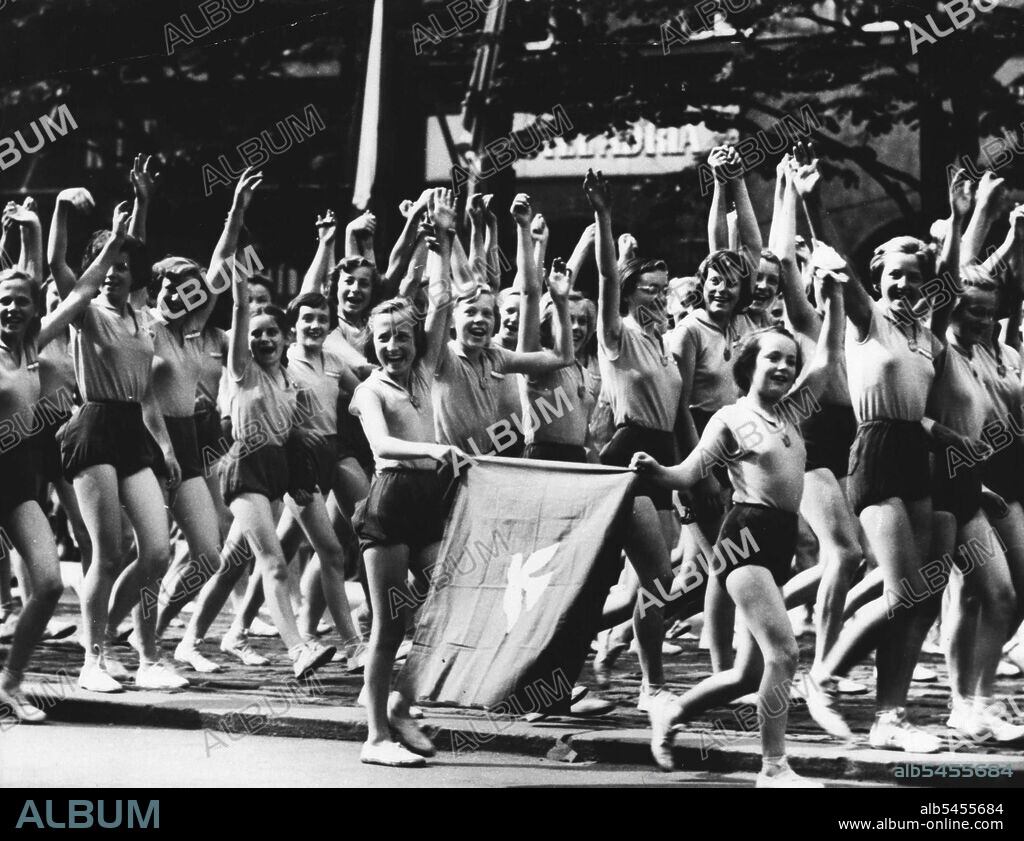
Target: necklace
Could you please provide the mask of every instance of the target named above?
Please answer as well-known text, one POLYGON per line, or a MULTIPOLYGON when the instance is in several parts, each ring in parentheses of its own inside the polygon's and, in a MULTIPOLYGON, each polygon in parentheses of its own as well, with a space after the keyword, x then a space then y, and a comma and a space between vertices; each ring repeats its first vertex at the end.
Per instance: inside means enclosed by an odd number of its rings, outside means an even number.
POLYGON ((787 423, 785 419, 770 419, 767 414, 763 412, 753 404, 753 401, 748 400, 748 405, 750 409, 764 421, 768 430, 774 434, 781 434, 783 445, 788 448, 791 446, 791 440, 786 430, 787 423))
POLYGON ((956 350, 959 355, 967 361, 973 375, 976 380, 980 379, 979 375, 975 367, 973 354, 972 352, 961 347, 954 342, 950 341, 950 346, 956 350))
POLYGON ((912 331, 912 335, 908 335, 901 320, 895 317, 890 313, 886 313, 886 317, 904 336, 907 340, 908 344, 908 349, 912 352, 918 351, 918 325, 916 320, 911 322, 912 331))

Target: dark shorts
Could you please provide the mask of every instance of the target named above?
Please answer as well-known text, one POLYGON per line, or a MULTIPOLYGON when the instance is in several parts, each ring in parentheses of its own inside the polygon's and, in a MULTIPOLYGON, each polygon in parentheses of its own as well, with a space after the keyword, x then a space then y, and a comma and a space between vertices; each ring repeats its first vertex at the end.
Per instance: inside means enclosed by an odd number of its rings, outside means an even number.
MULTIPOLYGON (((194 417, 180 418, 164 416, 164 420, 174 453, 180 468, 182 482, 195 478, 206 477, 201 453, 198 444, 196 423, 194 417)), ((161 477, 167 477, 167 470, 162 454, 159 454, 153 471, 161 477)))
POLYGON ((325 436, 323 443, 312 447, 297 444, 294 448, 294 455, 291 462, 293 486, 311 493, 318 491, 326 498, 335 486, 337 478, 337 447, 336 436, 325 436))
POLYGON ((343 412, 339 411, 338 418, 337 449, 336 455, 338 460, 349 458, 355 459, 369 476, 374 473, 374 462, 373 455, 359 419, 349 413, 347 409, 343 412))
POLYGON ((61 427, 69 421, 72 416, 70 413, 48 421, 32 439, 36 449, 36 463, 41 486, 40 492, 45 493, 47 484, 55 482, 62 478, 63 472, 60 444, 57 436, 61 427))
POLYGON ((4 517, 24 503, 37 500, 40 480, 37 463, 37 455, 38 449, 33 437, 20 441, 16 445, 0 454, 0 517, 4 517))
POLYGON ((997 450, 992 457, 982 465, 982 478, 987 487, 1004 498, 1007 503, 1024 501, 1024 443, 1015 437, 1010 445, 997 450))
POLYGON ((931 491, 931 476, 927 438, 919 422, 888 420, 863 421, 859 426, 849 457, 849 499, 857 516, 865 508, 892 498, 899 498, 908 503, 927 498, 931 491))
POLYGON ((535 442, 526 446, 523 457, 527 459, 581 463, 587 463, 587 456, 585 448, 581 446, 558 443, 535 442))
POLYGON ((222 494, 226 504, 245 493, 252 493, 264 496, 271 501, 280 500, 290 489, 290 473, 288 452, 286 448, 281 446, 264 445, 249 453, 245 452, 242 443, 235 442, 229 451, 224 463, 225 467, 221 475, 221 484, 222 494))
POLYGON ((857 422, 851 406, 822 403, 820 408, 803 421, 801 428, 804 437, 807 455, 806 471, 824 468, 830 470, 838 480, 848 475, 851 448, 857 433, 857 422))
POLYGON ((723 584, 732 572, 743 566, 759 566, 768 569, 777 585, 781 587, 790 577, 798 536, 798 517, 796 513, 756 504, 735 502, 724 518, 719 534, 715 555, 711 562, 716 565, 715 574, 723 584))
POLYGON ((981 467, 974 465, 955 464, 951 470, 945 453, 939 453, 935 457, 932 481, 931 492, 933 500, 933 510, 951 513, 955 516, 958 528, 962 527, 974 517, 981 508, 982 492, 981 467))
POLYGON ((414 552, 441 540, 450 506, 454 488, 451 479, 451 469, 425 470, 402 468, 388 468, 374 476, 366 499, 357 504, 353 517, 353 524, 362 553, 370 548, 400 545, 406 545, 414 552))
POLYGON ((224 452, 230 445, 230 441, 222 441, 224 435, 218 411, 214 408, 198 412, 194 415, 198 447, 201 454, 208 449, 218 453, 224 452))
POLYGON ((159 456, 144 423, 140 404, 128 402, 90 402, 85 404, 60 431, 59 435, 64 476, 70 481, 87 468, 99 465, 110 465, 114 468, 119 479, 127 478, 155 465, 159 456))
MULTIPOLYGON (((628 424, 617 427, 612 438, 600 453, 601 463, 606 465, 628 467, 634 455, 639 452, 646 452, 664 466, 672 466, 679 462, 673 432, 654 430, 636 425, 628 424)), ((658 487, 642 480, 637 483, 636 497, 649 497, 657 511, 673 511, 671 490, 658 487)))

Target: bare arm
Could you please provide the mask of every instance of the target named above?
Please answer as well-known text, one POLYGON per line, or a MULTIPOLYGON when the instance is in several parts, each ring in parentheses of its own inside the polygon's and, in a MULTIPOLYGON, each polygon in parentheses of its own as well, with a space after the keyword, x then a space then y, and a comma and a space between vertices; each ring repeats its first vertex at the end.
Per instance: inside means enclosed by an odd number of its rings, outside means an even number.
MULTIPOLYGON (((949 187, 949 198, 951 209, 948 232, 936 266, 937 276, 945 281, 949 280, 952 290, 960 290, 961 232, 963 221, 970 210, 971 201, 970 186, 965 170, 960 170, 954 176, 949 187)), ((932 312, 931 329, 936 338, 944 345, 946 341, 946 332, 956 299, 955 295, 947 295, 948 300, 936 307, 932 312)))
POLYGON ((66 260, 68 219, 72 208, 84 213, 91 212, 95 207, 95 203, 90 193, 83 188, 74 188, 61 191, 57 198, 49 232, 47 259, 56 284, 58 293, 62 298, 70 292, 75 284, 76 276, 67 264, 66 260))
POLYGON ((373 238, 377 223, 375 215, 366 211, 348 224, 346 231, 346 257, 363 257, 376 264, 373 238))
POLYGON ((416 246, 418 237, 419 225, 427 208, 426 203, 426 197, 429 191, 424 191, 405 218, 405 223, 402 230, 391 251, 388 267, 382 278, 382 282, 387 295, 392 295, 405 277, 416 246))
POLYGON ((601 173, 596 174, 590 169, 584 183, 584 190, 595 213, 595 247, 599 278, 598 323, 598 335, 600 343, 608 350, 617 351, 620 343, 622 326, 620 310, 620 287, 611 222, 611 190, 601 173))
POLYGON ((725 424, 717 417, 713 417, 709 422, 698 444, 686 458, 678 465, 667 467, 660 464, 652 457, 645 453, 637 453, 632 460, 631 469, 662 487, 683 491, 690 490, 710 476, 710 466, 722 462, 724 454, 729 452, 732 441, 732 436, 725 424))
POLYGON ((100 287, 109 269, 121 259, 128 225, 128 205, 124 201, 115 210, 112 225, 113 236, 109 238, 100 253, 64 297, 54 312, 44 317, 37 339, 37 347, 42 348, 64 331, 67 326, 77 321, 98 293, 100 287))
POLYGON ((577 283, 586 260, 593 254, 594 250, 596 234, 596 223, 591 223, 583 232, 567 264, 567 269, 570 273, 573 283, 577 283))
POLYGON ((554 350, 543 349, 533 352, 512 352, 506 371, 530 375, 537 375, 556 370, 572 363, 574 354, 568 305, 569 279, 564 275, 560 285, 556 286, 558 279, 551 277, 550 291, 555 310, 555 317, 553 327, 554 350))
POLYGON ((249 348, 249 303, 248 280, 238 272, 238 266, 232 266, 232 284, 233 304, 231 330, 229 335, 228 370, 231 377, 236 380, 240 380, 250 359, 249 348))
POLYGON ((487 271, 487 281, 491 287, 492 291, 497 292, 501 285, 501 263, 499 255, 498 224, 496 215, 492 209, 493 196, 485 196, 484 201, 484 220, 486 224, 485 243, 485 251, 487 271))
POLYGON ((451 244, 455 236, 456 217, 453 197, 450 190, 438 189, 429 197, 428 212, 437 232, 439 253, 432 263, 428 291, 428 308, 424 326, 427 338, 424 365, 427 372, 435 370, 446 341, 451 314, 451 244))
POLYGON ((379 397, 365 388, 358 391, 351 404, 352 412, 359 418, 368 441, 375 455, 381 458, 398 460, 428 458, 443 461, 453 449, 446 445, 422 442, 407 441, 396 437, 390 433, 379 397))
POLYGON ((963 237, 961 248, 961 263, 966 264, 976 260, 981 253, 990 229, 998 214, 1004 192, 1004 179, 995 176, 993 172, 986 170, 978 184, 974 209, 963 237))
POLYGON ((783 183, 783 197, 780 212, 773 222, 773 235, 775 239, 770 242, 770 247, 780 258, 782 265, 781 289, 789 321, 796 331, 817 341, 821 325, 821 319, 808 300, 797 265, 796 252, 797 192, 790 176, 791 172, 788 164, 792 159, 786 156, 786 168, 780 167, 780 179, 783 183))
POLYGON ((708 232, 709 252, 729 248, 729 234, 727 218, 728 205, 727 194, 727 177, 725 168, 728 164, 730 159, 728 148, 719 146, 712 149, 708 159, 708 164, 711 168, 714 176, 714 188, 708 222, 708 232))
POLYGON ((740 175, 731 182, 737 215, 737 229, 739 240, 739 253, 747 259, 752 272, 756 274, 763 245, 759 227, 747 189, 744 177, 740 175))
POLYGON ((135 157, 132 170, 130 175, 135 195, 135 201, 131 220, 128 231, 129 236, 134 238, 142 243, 146 243, 148 213, 156 182, 157 176, 153 169, 153 156, 146 156, 144 160, 140 153, 135 157))
POLYGON ((330 269, 335 264, 335 249, 337 228, 335 213, 331 210, 327 210, 323 216, 318 218, 315 223, 318 233, 318 247, 311 263, 303 278, 299 294, 318 293, 328 295, 328 277, 330 269))
POLYGON ((549 241, 550 231, 545 218, 542 214, 536 214, 531 229, 531 234, 533 241, 533 254, 535 263, 540 281, 543 282, 545 271, 547 249, 549 241))
POLYGON ((41 285, 43 281, 43 256, 41 223, 36 212, 36 202, 29 196, 17 212, 16 220, 20 226, 21 246, 21 254, 18 267, 41 285))
POLYGON ((522 353, 540 350, 539 329, 539 314, 541 291, 531 232, 533 214, 529 196, 521 192, 516 196, 511 209, 511 214, 516 224, 517 236, 517 276, 515 286, 520 293, 520 315, 517 351, 522 353))
POLYGON ((825 314, 814 356, 809 365, 801 372, 790 393, 795 397, 801 392, 809 392, 815 399, 823 392, 828 382, 836 377, 840 367, 844 352, 844 338, 845 322, 844 297, 840 287, 846 283, 845 274, 830 272, 825 275, 821 285, 824 302, 825 314))

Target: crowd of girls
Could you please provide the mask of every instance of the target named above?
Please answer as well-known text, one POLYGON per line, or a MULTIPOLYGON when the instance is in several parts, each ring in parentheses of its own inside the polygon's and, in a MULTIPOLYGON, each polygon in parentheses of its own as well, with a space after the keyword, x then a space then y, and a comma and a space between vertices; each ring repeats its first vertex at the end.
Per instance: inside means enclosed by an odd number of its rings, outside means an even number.
MULTIPOLYGON (((950 214, 928 243, 906 235, 879 244, 864 275, 839 254, 812 149, 800 147, 780 160, 767 248, 732 148, 719 146, 708 157, 716 176, 708 229, 709 252, 691 277, 675 278, 627 232, 615 239, 612 187, 592 171, 582 186, 594 216, 569 259, 548 259, 549 224, 520 193, 508 211, 517 237, 515 276, 504 289, 493 197, 473 195, 467 207, 468 249, 450 190, 432 188, 400 206, 404 224, 383 272, 376 265, 373 214, 351 221, 338 255, 338 222, 329 210, 315 220, 316 249, 297 296, 280 309, 266 280, 242 270, 236 256, 263 173, 243 173, 208 266, 176 254, 157 259, 145 224, 156 181, 151 160, 138 158, 131 173, 135 202, 116 207, 110 227, 91 236, 78 273, 67 264, 68 228, 95 203, 81 187, 59 193, 46 244, 33 201, 4 209, 0 283, 0 425, 33 430, 0 451, 0 525, 12 546, 24 606, 12 622, 10 566, 0 569, 1 621, 14 628, 0 678, 0 706, 25 723, 45 720, 20 687, 34 647, 44 638, 64 586, 45 510, 58 498, 83 561, 80 689, 97 693, 121 692, 124 682, 159 691, 187 687, 189 673, 223 670, 203 641, 232 595, 234 616, 219 649, 248 667, 270 664, 247 641, 264 601, 298 679, 338 662, 363 671, 369 730, 362 761, 393 766, 421 766, 435 749, 415 720, 414 700, 391 690, 392 669, 416 617, 394 606, 393 592, 429 575, 442 538, 456 465, 469 453, 618 466, 639 475, 622 539, 627 573, 605 602, 602 626, 635 633, 643 679, 636 705, 651 715, 653 757, 670 770, 676 725, 710 708, 756 691, 763 750, 759 787, 810 786, 787 765, 784 732, 800 654, 787 610, 814 603, 817 641, 802 692, 814 719, 834 737, 851 738, 836 698, 868 689, 845 678, 850 668, 875 650, 877 715, 867 739, 872 746, 923 754, 940 750, 940 738, 910 723, 906 699, 925 636, 940 618, 953 696, 948 726, 974 739, 1020 740, 1024 729, 992 713, 996 678, 1024 617, 1024 451, 1019 328, 1024 271, 1024 210, 1013 210, 1005 242, 983 261, 979 257, 1003 201, 1002 182, 989 172, 975 188, 961 171, 949 185, 950 214), (662 662, 666 624, 702 614, 713 674, 678 696, 666 688, 662 662), (161 639, 186 607, 192 611, 171 659, 163 656, 161 639), (697 570, 722 544, 750 548, 741 559, 697 570), (228 330, 216 326, 217 293, 231 291, 228 330), (139 662, 133 675, 121 660, 118 639, 126 636, 139 662), (987 544, 992 558, 977 565, 959 547, 987 544), (596 269, 596 301, 581 293, 591 261, 596 269), (552 418, 534 407, 566 400, 570 409, 552 418), (318 632, 326 612, 337 636, 325 645, 318 632), (354 613, 348 598, 362 589, 366 607, 354 613)), ((617 652, 603 651, 594 678, 606 678, 617 652)))

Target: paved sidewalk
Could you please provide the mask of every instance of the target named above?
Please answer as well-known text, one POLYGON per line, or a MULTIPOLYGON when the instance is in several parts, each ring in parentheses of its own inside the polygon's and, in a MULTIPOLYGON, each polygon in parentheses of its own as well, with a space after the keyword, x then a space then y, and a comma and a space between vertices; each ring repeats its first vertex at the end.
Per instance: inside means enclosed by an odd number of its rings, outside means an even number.
MULTIPOLYGON (((217 644, 228 623, 222 617, 214 626, 204 653, 226 670, 209 676, 186 672, 193 685, 186 691, 157 693, 126 688, 125 693, 109 696, 78 692, 74 682, 83 657, 76 638, 43 645, 34 660, 31 677, 54 722, 67 721, 193 728, 209 752, 250 734, 357 740, 366 738, 365 711, 355 703, 363 679, 331 664, 303 688, 293 680, 288 658, 279 639, 249 638, 255 648, 273 662, 266 668, 247 668, 220 652, 217 644)), ((478 710, 427 707, 424 723, 441 751, 489 750, 548 756, 569 761, 593 760, 649 764, 647 717, 635 709, 641 678, 636 656, 627 652, 619 659, 610 688, 599 694, 617 705, 608 715, 584 718, 553 718, 531 724, 478 710)), ((1014 772, 996 777, 998 784, 1024 788, 1024 744, 1003 745, 949 741, 952 752, 922 757, 869 749, 866 736, 873 717, 873 668, 862 664, 850 676, 872 688, 868 695, 843 697, 836 705, 854 731, 855 741, 847 745, 824 734, 800 703, 791 707, 790 752, 794 768, 817 776, 895 783, 894 770, 910 761, 994 766, 1014 772)), ((717 708, 686 724, 677 737, 677 759, 689 770, 757 770, 760 755, 756 733, 749 729, 756 716, 750 705, 717 708)), ((937 684, 913 684, 909 705, 914 722, 944 738, 949 694, 943 658, 926 654, 921 661, 940 675, 937 684)), ((710 674, 709 658, 693 639, 683 639, 681 655, 665 658, 667 683, 673 691, 683 691, 710 674)), ((1020 677, 998 680, 998 695, 1007 700, 1007 708, 1024 716, 1024 681, 1020 677)), ((72 593, 61 602, 59 619, 78 623, 77 603, 72 593)), ((811 660, 813 636, 800 638, 801 662, 805 665, 811 660)), ((172 628, 163 646, 170 656, 182 630, 172 628)), ((578 682, 589 686, 596 697, 589 660, 578 682)), ((123 648, 125 665, 135 667, 134 652, 123 648)), ((960 784, 964 781, 934 779, 928 782, 960 784)))

